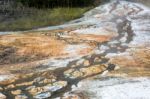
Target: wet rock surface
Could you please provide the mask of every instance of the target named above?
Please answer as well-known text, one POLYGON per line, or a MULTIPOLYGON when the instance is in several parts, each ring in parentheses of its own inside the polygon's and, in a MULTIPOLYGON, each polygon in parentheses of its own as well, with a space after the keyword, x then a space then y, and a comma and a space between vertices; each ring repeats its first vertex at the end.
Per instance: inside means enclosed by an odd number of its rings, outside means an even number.
POLYGON ((149 27, 150 23, 150 8, 140 4, 131 2, 117 0, 100 6, 86 13, 84 17, 78 22, 71 22, 67 25, 64 25, 62 29, 52 30, 40 29, 40 31, 29 32, 25 33, 19 34, 4 35, 0 36, 0 61, 2 62, 0 66, 0 97, 11 99, 98 99, 100 98, 105 99, 144 98, 149 99, 150 89, 149 79, 150 73, 149 74, 150 66, 150 37, 149 33, 150 31, 149 27), (134 90, 137 90, 138 95, 135 94, 134 90), (130 88, 132 89, 130 91, 126 90, 130 88), (14 58, 16 60, 11 60, 14 58), (142 90, 142 94, 140 90, 142 90))

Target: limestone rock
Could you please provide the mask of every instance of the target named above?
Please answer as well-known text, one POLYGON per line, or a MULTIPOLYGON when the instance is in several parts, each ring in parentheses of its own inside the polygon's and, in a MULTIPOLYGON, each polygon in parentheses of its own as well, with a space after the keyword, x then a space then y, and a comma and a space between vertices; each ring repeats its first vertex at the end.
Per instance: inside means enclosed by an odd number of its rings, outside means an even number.
POLYGON ((35 86, 30 86, 25 89, 27 90, 32 90, 30 89, 37 87, 35 86))
POLYGON ((79 96, 75 95, 69 95, 71 96, 66 96, 61 99, 81 99, 79 96))
POLYGON ((25 95, 17 95, 16 97, 15 95, 15 99, 30 99, 25 95))
POLYGON ((15 88, 15 85, 13 84, 8 85, 5 89, 10 89, 15 88))
POLYGON ((43 92, 43 88, 41 87, 34 87, 30 89, 29 92, 30 94, 35 95, 35 94, 43 92))
POLYGON ((103 65, 93 65, 89 67, 77 69, 78 70, 74 69, 71 69, 64 72, 64 75, 67 75, 65 76, 75 79, 73 78, 84 77, 92 75, 103 72, 105 69, 106 71, 107 66, 102 64, 103 65))
POLYGON ((0 93, 0 99, 6 99, 6 96, 4 94, 0 93))
POLYGON ((51 94, 50 92, 46 92, 44 93, 40 93, 34 96, 35 99, 43 99, 48 98, 52 95, 51 94))
POLYGON ((0 87, 0 91, 3 91, 3 89, 4 88, 0 87))
POLYGON ((37 77, 39 78, 35 78, 34 81, 35 82, 39 82, 43 80, 45 78, 41 77, 37 77))
POLYGON ((83 64, 85 66, 89 66, 90 64, 89 60, 85 60, 83 64))
POLYGON ((59 90, 65 87, 66 85, 67 87, 67 82, 65 81, 59 81, 54 83, 52 84, 54 85, 48 84, 48 85, 43 87, 44 90, 47 91, 54 92, 59 90))
POLYGON ((80 77, 84 76, 83 75, 83 72, 78 71, 74 71, 71 75, 75 77, 75 78, 80 77))
POLYGON ((39 82, 41 84, 51 83, 53 81, 50 79, 45 79, 39 82))
POLYGON ((101 58, 97 57, 94 59, 94 62, 101 62, 101 58))
POLYGON ((22 91, 20 90, 15 90, 13 91, 10 92, 14 95, 17 95, 21 94, 22 91))

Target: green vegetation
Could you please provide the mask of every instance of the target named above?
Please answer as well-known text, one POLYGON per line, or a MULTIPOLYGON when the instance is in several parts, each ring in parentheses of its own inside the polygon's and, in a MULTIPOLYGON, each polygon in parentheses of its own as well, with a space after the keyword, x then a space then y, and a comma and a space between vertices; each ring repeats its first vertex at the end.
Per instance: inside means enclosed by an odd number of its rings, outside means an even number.
MULTIPOLYGON (((62 24, 66 22, 80 17, 88 10, 92 8, 96 5, 100 3, 101 0, 13 0, 13 3, 9 6, 11 7, 6 7, 6 9, 2 11, 3 13, 7 13, 8 12, 7 16, 3 15, 1 19, 1 15, 0 17, 0 31, 6 31, 25 30, 37 28, 46 26, 50 26, 62 24)), ((1 11, 1 8, 0 10, 1 11)))
POLYGON ((34 13, 28 16, 24 16, 16 19, 12 21, 9 21, 5 22, 5 21, 0 23, 0 30, 26 30, 40 27, 47 26, 62 24, 66 22, 82 16, 84 12, 85 12, 91 8, 89 7, 85 7, 83 8, 77 7, 75 8, 61 8, 45 9, 40 9, 40 10, 38 9, 34 10, 34 13))

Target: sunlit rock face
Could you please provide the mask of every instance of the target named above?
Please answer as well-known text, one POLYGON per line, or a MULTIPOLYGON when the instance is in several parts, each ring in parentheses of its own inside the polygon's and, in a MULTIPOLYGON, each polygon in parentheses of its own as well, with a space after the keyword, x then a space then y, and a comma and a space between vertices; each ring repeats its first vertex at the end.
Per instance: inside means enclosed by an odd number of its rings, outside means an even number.
MULTIPOLYGON (((85 50, 87 50, 87 53, 90 52, 91 48, 92 50, 94 46, 93 47, 88 44, 89 43, 84 43, 76 44, 72 45, 62 40, 58 40, 57 37, 48 37, 48 36, 32 34, 33 35, 28 34, 22 35, 23 34, 19 34, 17 35, 7 35, 1 36, 0 42, 1 46, 1 55, 0 64, 6 64, 13 63, 30 61, 34 60, 38 60, 43 58, 56 57, 71 57, 68 55, 72 54, 76 54, 76 56, 80 55, 80 52, 82 52, 85 50)), ((85 53, 86 55, 86 52, 85 53)))
POLYGON ((44 99, 46 98, 63 99, 125 99, 129 98, 134 99, 149 99, 150 85, 149 81, 150 71, 149 73, 150 67, 150 26, 150 8, 139 3, 129 2, 121 0, 113 0, 110 2, 99 6, 88 12, 81 18, 60 26, 43 28, 34 31, 15 34, 3 35, 0 36, 0 73, 0 93, 1 97, 14 98, 27 98, 44 99))
MULTIPOLYGON (((150 51, 150 37, 149 33, 150 31, 149 27, 150 23, 149 18, 150 20, 149 12, 150 14, 150 9, 147 7, 143 5, 137 3, 133 3, 124 1, 119 1, 108 4, 99 7, 88 13, 89 17, 86 18, 90 18, 91 17, 99 19, 100 23, 98 24, 106 23, 101 21, 105 20, 109 20, 113 19, 116 23, 117 24, 125 22, 124 20, 128 21, 126 25, 123 27, 121 31, 120 31, 119 27, 117 28, 119 34, 123 34, 125 35, 119 38, 113 39, 106 44, 100 46, 100 53, 105 53, 106 55, 105 57, 110 58, 109 62, 115 64, 115 65, 120 67, 121 68, 116 68, 116 71, 107 72, 103 72, 102 75, 99 75, 94 78, 92 78, 85 80, 81 81, 77 86, 72 86, 72 91, 71 91, 67 93, 62 97, 80 97, 77 99, 84 99, 84 97, 88 97, 90 99, 120 99, 120 98, 124 99, 129 98, 133 99, 140 98, 146 99, 150 98, 149 95, 149 85, 150 87, 149 80, 150 72, 149 74, 150 67, 149 69, 150 63, 150 55, 149 57, 150 51), (98 13, 99 9, 100 9, 101 13, 97 14, 94 13, 98 13), (105 73, 108 73, 106 77, 102 77, 107 74, 105 73), (127 48, 125 50, 121 49, 123 48, 127 48), (148 78, 141 78, 143 77, 147 76, 146 77, 148 78), (138 78, 133 78, 133 77, 137 77, 138 78), (120 32, 122 31, 123 33, 120 32), (126 78, 121 78, 124 77, 126 78)), ((80 33, 90 33, 86 30, 80 29, 80 31, 78 30, 80 33)), ((92 22, 94 23, 95 20, 94 18, 92 22)), ((76 74, 72 74, 73 77, 76 74)), ((98 54, 99 52, 96 51, 98 54)))
POLYGON ((84 97, 88 97, 87 99, 100 99, 98 98, 105 99, 121 99, 119 98, 126 99, 126 98, 133 99, 141 98, 144 99, 149 99, 149 97, 150 91, 149 93, 150 85, 148 84, 150 81, 150 79, 148 78, 127 78, 129 79, 123 78, 105 78, 95 77, 94 79, 88 80, 83 81, 78 84, 78 87, 73 88, 73 91, 71 93, 67 93, 63 96, 68 98, 63 98, 65 99, 69 99, 70 96, 71 97, 80 97, 74 99, 85 99, 84 97))

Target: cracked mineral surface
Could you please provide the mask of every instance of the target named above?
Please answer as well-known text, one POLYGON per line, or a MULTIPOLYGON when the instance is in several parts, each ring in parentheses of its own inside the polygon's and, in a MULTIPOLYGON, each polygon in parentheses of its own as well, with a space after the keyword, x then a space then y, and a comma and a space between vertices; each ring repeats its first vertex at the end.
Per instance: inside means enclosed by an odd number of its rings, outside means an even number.
POLYGON ((1 33, 0 38, 0 99, 150 99, 150 28, 150 8, 140 3, 136 3, 122 0, 113 0, 110 2, 99 6, 84 14, 84 17, 81 18, 60 26, 41 28, 41 29, 23 32, 7 33, 1 33))

